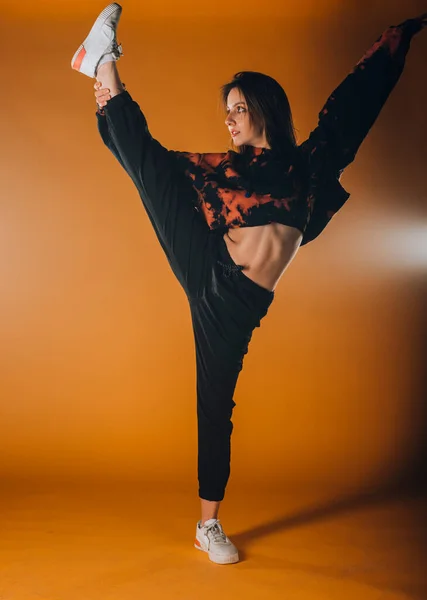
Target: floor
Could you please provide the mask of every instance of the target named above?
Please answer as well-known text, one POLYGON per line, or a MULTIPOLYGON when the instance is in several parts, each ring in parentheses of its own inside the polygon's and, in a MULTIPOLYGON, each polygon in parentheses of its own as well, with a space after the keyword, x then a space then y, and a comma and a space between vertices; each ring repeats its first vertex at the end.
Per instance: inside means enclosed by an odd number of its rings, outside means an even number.
POLYGON ((120 484, 89 486, 2 482, 0 501, 0 600, 71 600, 210 599, 363 600, 427 600, 425 495, 406 493, 339 497, 317 491, 295 490, 281 491, 229 489, 219 516, 225 531, 239 549, 241 561, 233 565, 216 565, 192 546, 200 502, 187 492, 120 484))

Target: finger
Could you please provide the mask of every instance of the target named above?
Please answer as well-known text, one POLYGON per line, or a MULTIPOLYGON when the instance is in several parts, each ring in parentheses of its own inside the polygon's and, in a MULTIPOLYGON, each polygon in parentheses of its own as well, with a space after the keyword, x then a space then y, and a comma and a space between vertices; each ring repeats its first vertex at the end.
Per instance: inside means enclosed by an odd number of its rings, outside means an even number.
POLYGON ((95 96, 96 98, 100 98, 106 96, 110 97, 110 92, 109 90, 103 91, 104 90, 95 92, 95 96))
POLYGON ((104 96, 100 96, 96 97, 96 101, 99 102, 106 102, 112 98, 108 95, 107 96, 103 95, 104 96))

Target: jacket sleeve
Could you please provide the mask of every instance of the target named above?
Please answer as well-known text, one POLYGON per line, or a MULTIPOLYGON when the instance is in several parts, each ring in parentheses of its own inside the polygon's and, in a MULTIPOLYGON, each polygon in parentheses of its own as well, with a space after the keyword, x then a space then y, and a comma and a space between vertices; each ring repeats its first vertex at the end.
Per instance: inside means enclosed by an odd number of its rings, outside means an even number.
POLYGON ((319 114, 318 124, 309 137, 299 148, 314 157, 313 162, 327 160, 336 171, 341 171, 353 161, 359 147, 374 123, 391 92, 399 79, 404 67, 406 55, 409 49, 412 36, 422 28, 420 19, 410 19, 397 26, 389 27, 365 53, 350 73, 330 95, 319 114))
POLYGON ((318 125, 300 147, 308 162, 311 181, 312 196, 309 200, 312 205, 312 216, 304 236, 302 244, 312 240, 322 231, 332 217, 341 207, 349 196, 339 182, 342 171, 353 161, 358 150, 400 77, 404 67, 412 36, 423 28, 421 19, 409 19, 397 26, 390 26, 365 53, 350 73, 330 95, 319 114, 318 125))

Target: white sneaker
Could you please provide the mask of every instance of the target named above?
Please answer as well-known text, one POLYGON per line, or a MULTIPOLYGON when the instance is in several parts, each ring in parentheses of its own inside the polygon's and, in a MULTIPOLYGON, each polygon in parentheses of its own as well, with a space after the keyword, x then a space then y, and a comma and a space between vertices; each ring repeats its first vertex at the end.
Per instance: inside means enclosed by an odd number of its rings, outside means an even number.
POLYGON ((213 562, 220 564, 227 564, 239 562, 239 557, 237 549, 223 531, 222 527, 219 520, 214 518, 206 521, 202 527, 200 527, 201 521, 197 521, 196 534, 194 545, 197 549, 208 553, 209 559, 213 562))
POLYGON ((112 3, 105 8, 99 15, 85 40, 75 53, 71 61, 72 68, 92 78, 95 78, 98 66, 104 62, 118 60, 123 53, 121 45, 117 45, 116 34, 116 30, 122 11, 122 7, 116 3, 112 3))

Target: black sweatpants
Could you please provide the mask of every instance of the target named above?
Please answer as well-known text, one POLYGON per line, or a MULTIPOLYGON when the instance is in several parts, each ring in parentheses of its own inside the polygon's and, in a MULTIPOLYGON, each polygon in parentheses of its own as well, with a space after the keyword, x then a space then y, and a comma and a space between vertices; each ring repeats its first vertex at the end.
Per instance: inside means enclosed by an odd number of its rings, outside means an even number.
POLYGON ((230 473, 231 437, 233 426, 231 419, 234 405, 233 397, 238 377, 254 328, 259 326, 274 297, 274 293, 260 286, 247 277, 230 257, 222 233, 211 231, 195 204, 195 191, 180 166, 180 153, 165 148, 150 135, 145 117, 138 106, 126 91, 109 100, 102 114, 97 113, 99 130, 103 140, 133 180, 161 245, 172 269, 187 295, 191 312, 196 352, 198 438, 198 467, 199 497, 207 500, 218 501, 223 500, 230 473))

